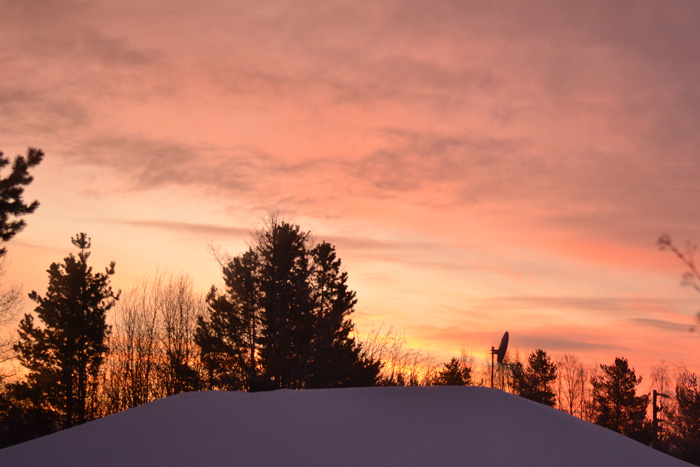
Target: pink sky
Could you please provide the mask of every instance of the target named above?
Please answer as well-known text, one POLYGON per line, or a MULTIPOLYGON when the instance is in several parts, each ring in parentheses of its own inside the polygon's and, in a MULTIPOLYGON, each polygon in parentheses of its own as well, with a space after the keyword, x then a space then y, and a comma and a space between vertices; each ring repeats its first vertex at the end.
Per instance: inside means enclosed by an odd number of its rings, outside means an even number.
POLYGON ((157 269, 190 273, 202 292, 221 279, 207 246, 212 243, 233 254, 240 253, 260 219, 273 209, 336 246, 360 300, 354 320, 362 333, 383 324, 404 332, 410 343, 446 360, 463 348, 482 358, 508 329, 513 347, 525 353, 540 347, 553 354, 574 353, 589 363, 609 363, 622 355, 647 378, 654 363, 681 362, 700 373, 700 334, 687 332, 700 305, 700 295, 678 286, 683 265, 654 245, 663 232, 680 242, 700 239, 700 207, 697 181, 700 177, 700 4, 695 1, 580 2, 515 0, 491 4, 475 1, 318 2, 136 1, 0 1, 0 150, 13 156, 34 145, 48 154, 27 194, 42 203, 26 230, 8 244, 8 279, 43 293, 48 265, 71 252, 70 237, 83 230, 93 238, 93 266, 117 262, 116 286, 126 289, 157 269))

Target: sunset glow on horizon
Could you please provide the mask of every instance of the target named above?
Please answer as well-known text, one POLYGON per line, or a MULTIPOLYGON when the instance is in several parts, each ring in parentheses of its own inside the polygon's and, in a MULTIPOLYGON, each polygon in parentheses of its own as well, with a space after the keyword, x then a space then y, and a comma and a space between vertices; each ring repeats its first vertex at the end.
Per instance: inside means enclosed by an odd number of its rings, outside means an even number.
POLYGON ((190 274, 201 293, 222 282, 219 266, 209 251, 212 245, 234 256, 242 252, 260 221, 273 211, 335 246, 359 300, 353 320, 361 334, 383 326, 404 334, 410 346, 432 352, 440 363, 464 350, 481 360, 507 329, 522 358, 538 347, 555 356, 571 352, 590 365, 625 357, 647 383, 653 366, 665 361, 700 373, 700 332, 688 332, 700 307, 700 294, 679 285, 684 266, 671 254, 655 247, 659 235, 669 233, 677 244, 700 240, 700 28, 700 2, 508 1, 491 5, 476 1, 290 2, 71 1, 0 1, 0 58, 0 151, 11 158, 35 146, 47 153, 24 197, 41 203, 25 230, 9 242, 4 284, 19 283, 25 292, 46 290, 46 269, 72 252, 70 237, 84 231, 93 239, 91 263, 97 270, 116 260, 115 287, 126 290, 158 270, 190 274))

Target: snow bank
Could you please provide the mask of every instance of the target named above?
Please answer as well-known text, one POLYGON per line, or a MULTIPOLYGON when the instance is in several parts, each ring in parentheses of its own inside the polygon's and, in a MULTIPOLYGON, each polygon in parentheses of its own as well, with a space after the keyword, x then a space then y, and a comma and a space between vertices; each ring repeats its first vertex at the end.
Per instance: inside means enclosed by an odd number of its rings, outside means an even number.
POLYGON ((255 465, 342 466, 431 465, 516 466, 673 466, 688 465, 608 430, 577 419, 559 411, 494 389, 471 387, 404 387, 309 390, 300 391, 284 390, 262 393, 208 392, 181 394, 80 426, 0 451, 0 465, 27 466, 164 466, 255 465))

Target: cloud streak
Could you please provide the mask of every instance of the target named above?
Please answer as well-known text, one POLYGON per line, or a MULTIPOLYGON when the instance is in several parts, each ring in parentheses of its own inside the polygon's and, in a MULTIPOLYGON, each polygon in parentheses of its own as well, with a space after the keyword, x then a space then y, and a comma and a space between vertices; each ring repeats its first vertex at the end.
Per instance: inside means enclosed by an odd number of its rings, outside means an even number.
POLYGON ((210 235, 214 234, 219 236, 224 235, 236 238, 239 237, 247 237, 251 235, 251 230, 246 228, 229 227, 218 225, 183 222, 148 220, 130 220, 104 219, 99 221, 103 223, 128 226, 147 229, 158 229, 176 232, 183 232, 201 235, 210 235))

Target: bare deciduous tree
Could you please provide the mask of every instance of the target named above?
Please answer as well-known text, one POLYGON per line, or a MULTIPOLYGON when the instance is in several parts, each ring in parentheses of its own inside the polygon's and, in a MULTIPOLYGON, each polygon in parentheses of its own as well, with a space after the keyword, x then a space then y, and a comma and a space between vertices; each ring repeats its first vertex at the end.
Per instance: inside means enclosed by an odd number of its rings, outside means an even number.
POLYGON ((422 349, 406 348, 406 339, 404 334, 398 334, 391 326, 385 333, 380 326, 369 331, 361 341, 364 352, 371 360, 378 360, 382 362, 382 368, 380 376, 380 385, 428 385, 433 380, 436 370, 436 364, 432 355, 423 353, 422 349))
POLYGON ((586 393, 586 386, 588 382, 588 377, 585 365, 573 354, 563 354, 557 361, 558 372, 557 381, 557 407, 561 410, 580 418, 584 418, 586 393))
POLYGON ((204 315, 206 311, 206 305, 204 299, 201 295, 194 292, 191 277, 181 275, 176 277, 172 277, 163 286, 160 291, 158 305, 160 317, 160 324, 159 335, 162 352, 159 368, 161 384, 167 395, 200 389, 201 384, 198 348, 195 344, 194 337, 197 325, 197 318, 204 315))
POLYGON ((190 276, 157 273, 153 280, 144 279, 123 297, 114 314, 114 334, 111 341, 112 350, 104 380, 104 390, 108 413, 124 410, 176 393, 200 389, 201 373, 197 348, 194 344, 194 332, 198 317, 206 313, 206 306, 202 295, 195 292, 190 276))
POLYGON ((109 370, 107 375, 106 388, 111 405, 110 412, 116 412, 140 405, 154 400, 156 391, 155 382, 156 344, 157 346, 156 331, 158 313, 155 304, 158 298, 157 293, 162 287, 163 276, 157 275, 153 282, 143 281, 123 296, 115 311, 110 360, 108 364, 109 370))

